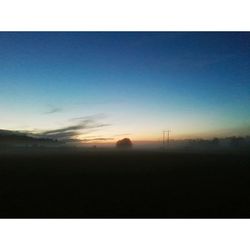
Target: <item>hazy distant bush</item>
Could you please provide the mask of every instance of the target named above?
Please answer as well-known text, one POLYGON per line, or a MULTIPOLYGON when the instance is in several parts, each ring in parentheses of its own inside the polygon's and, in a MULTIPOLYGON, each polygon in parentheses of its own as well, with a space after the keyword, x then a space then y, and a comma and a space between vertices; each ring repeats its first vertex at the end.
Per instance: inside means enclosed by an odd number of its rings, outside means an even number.
POLYGON ((128 138, 124 138, 124 139, 117 141, 116 146, 118 148, 124 149, 128 149, 132 148, 132 143, 130 139, 128 138))

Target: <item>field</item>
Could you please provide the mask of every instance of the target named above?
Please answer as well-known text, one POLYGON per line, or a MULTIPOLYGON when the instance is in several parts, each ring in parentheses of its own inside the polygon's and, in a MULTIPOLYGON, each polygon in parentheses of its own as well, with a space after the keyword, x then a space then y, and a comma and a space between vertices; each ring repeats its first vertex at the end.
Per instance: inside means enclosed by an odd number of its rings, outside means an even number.
POLYGON ((102 151, 92 151, 88 152, 78 151, 57 150, 49 152, 37 152, 31 149, 24 153, 6 153, 0 154, 0 218, 7 218, 250 218, 250 156, 246 153, 181 153, 129 151, 122 152, 102 151))

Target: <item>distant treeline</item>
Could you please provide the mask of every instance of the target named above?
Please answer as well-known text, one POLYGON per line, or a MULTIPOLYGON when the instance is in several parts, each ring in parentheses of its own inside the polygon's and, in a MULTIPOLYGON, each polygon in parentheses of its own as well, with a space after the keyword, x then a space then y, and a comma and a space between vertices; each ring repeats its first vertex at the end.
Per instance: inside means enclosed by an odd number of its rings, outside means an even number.
POLYGON ((186 142, 186 146, 187 148, 200 149, 250 149, 250 136, 241 137, 233 136, 231 137, 222 138, 204 139, 197 139, 187 140, 186 142))
POLYGON ((63 143, 56 140, 51 139, 47 138, 36 138, 23 134, 18 134, 10 133, 4 132, 6 133, 0 133, 0 148, 13 147, 32 147, 53 146, 60 145, 63 143))

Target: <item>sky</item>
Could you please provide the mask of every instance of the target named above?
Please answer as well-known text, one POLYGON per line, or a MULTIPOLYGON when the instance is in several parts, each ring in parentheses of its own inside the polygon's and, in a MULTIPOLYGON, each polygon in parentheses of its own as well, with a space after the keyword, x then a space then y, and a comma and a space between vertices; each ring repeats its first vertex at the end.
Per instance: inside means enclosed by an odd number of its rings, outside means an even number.
POLYGON ((171 139, 218 137, 246 135, 250 135, 250 33, 204 32, 50 32, 28 33, 0 32, 0 129, 24 131, 58 139, 80 139, 84 142, 112 142, 127 136, 136 141, 156 141, 161 139, 163 130, 171 129, 171 139))

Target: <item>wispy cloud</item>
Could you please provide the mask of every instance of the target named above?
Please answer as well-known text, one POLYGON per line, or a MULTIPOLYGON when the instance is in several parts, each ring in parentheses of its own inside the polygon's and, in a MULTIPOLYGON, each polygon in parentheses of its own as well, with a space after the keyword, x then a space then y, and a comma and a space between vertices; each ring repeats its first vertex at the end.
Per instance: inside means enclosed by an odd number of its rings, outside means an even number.
POLYGON ((62 112, 63 109, 59 107, 51 106, 50 106, 48 110, 43 113, 46 114, 52 114, 60 112, 62 112))
POLYGON ((32 130, 10 130, 0 129, 0 135, 25 135, 30 136, 36 138, 43 138, 60 140, 65 142, 70 141, 85 141, 110 140, 113 138, 106 138, 99 135, 91 136, 87 136, 98 130, 103 127, 110 126, 111 124, 101 122, 100 120, 106 116, 103 114, 98 114, 96 115, 88 116, 72 118, 68 120, 69 126, 60 127, 56 129, 48 130, 43 131, 34 129, 32 130), (79 136, 83 137, 83 135, 86 135, 86 138, 79 139, 79 136))
POLYGON ((73 122, 77 121, 81 121, 92 120, 90 121, 102 119, 106 118, 106 115, 102 113, 100 113, 98 114, 86 116, 76 117, 70 119, 69 121, 73 121, 73 122))
POLYGON ((86 117, 79 117, 70 119, 70 122, 74 121, 74 124, 60 128, 52 130, 47 130, 39 133, 38 136, 43 137, 54 139, 63 140, 75 139, 78 135, 88 134, 89 133, 94 129, 95 129, 108 126, 111 124, 102 123, 98 121, 97 116, 90 116, 86 117))
POLYGON ((104 137, 99 137, 95 138, 86 138, 79 141, 84 142, 99 141, 105 141, 114 140, 114 138, 104 137))

